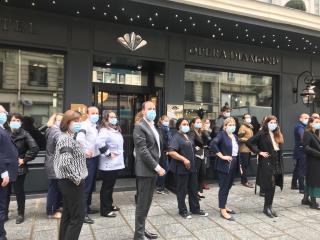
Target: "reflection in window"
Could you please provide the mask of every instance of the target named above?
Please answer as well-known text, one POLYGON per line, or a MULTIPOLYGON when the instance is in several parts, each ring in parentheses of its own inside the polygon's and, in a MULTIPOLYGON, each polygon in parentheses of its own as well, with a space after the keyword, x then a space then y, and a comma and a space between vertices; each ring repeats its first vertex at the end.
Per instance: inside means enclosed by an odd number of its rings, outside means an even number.
POLYGON ((93 70, 93 82, 103 83, 120 84, 129 85, 144 86, 148 86, 148 77, 147 72, 130 70, 129 69, 107 68, 98 67, 94 67, 93 70))
POLYGON ((218 71, 202 70, 198 69, 186 68, 185 73, 185 94, 184 113, 187 118, 191 118, 197 115, 197 111, 201 108, 205 110, 205 117, 212 119, 218 118, 220 108, 226 105, 230 106, 233 110, 231 115, 241 117, 244 113, 248 112, 257 117, 260 122, 264 116, 272 113, 272 77, 268 76, 238 73, 234 73, 218 71), (229 80, 233 78, 233 82, 229 80))
POLYGON ((45 87, 48 85, 47 72, 47 67, 46 63, 40 62, 30 61, 29 64, 29 85, 32 86, 38 86, 45 87))
POLYGON ((63 108, 64 66, 64 56, 59 54, 44 53, 12 49, 0 48, 0 104, 5 106, 8 112, 18 112, 27 117, 33 118, 31 121, 36 129, 45 124, 51 114, 58 112, 62 112, 63 108))

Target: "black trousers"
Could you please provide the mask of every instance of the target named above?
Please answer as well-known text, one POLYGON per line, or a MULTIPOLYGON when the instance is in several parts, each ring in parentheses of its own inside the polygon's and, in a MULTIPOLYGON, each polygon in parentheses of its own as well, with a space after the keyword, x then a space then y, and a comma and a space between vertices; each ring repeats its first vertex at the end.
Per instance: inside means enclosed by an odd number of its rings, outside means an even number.
MULTIPOLYGON (((0 240, 5 239, 6 235, 6 232, 4 227, 5 219, 5 218, 7 214, 7 194, 8 187, 7 186, 5 187, 0 186, 0 240)), ((1 179, 0 184, 1 186, 2 181, 1 179)))
POLYGON ((203 192, 203 188, 202 188, 204 180, 206 168, 205 164, 205 160, 204 159, 196 158, 195 160, 197 172, 197 176, 198 190, 199 192, 203 192))
POLYGON ((176 181, 176 192, 178 204, 179 213, 184 213, 188 211, 187 208, 185 201, 186 196, 188 193, 189 200, 189 204, 190 212, 195 213, 199 212, 200 208, 199 202, 197 194, 198 190, 197 177, 197 173, 190 173, 186 174, 177 174, 175 175, 176 181))
POLYGON ((62 217, 60 223, 59 240, 77 240, 79 237, 83 223, 84 219, 84 212, 83 210, 85 205, 84 194, 84 182, 77 186, 71 181, 67 179, 59 179, 58 184, 60 191, 63 197, 63 208, 62 217))
POLYGON ((230 171, 227 175, 227 173, 218 172, 219 184, 219 190, 218 194, 219 202, 219 208, 221 209, 225 209, 227 202, 228 195, 233 183, 236 170, 234 169, 230 169, 230 171))
POLYGON ((112 171, 100 171, 102 179, 102 184, 100 192, 100 212, 101 214, 106 213, 108 213, 113 210, 112 205, 113 207, 113 195, 114 185, 115 185, 118 174, 118 170, 114 170, 112 171))
POLYGON ((241 183, 244 184, 248 182, 247 175, 248 165, 249 167, 251 157, 251 153, 242 152, 241 154, 240 152, 240 160, 242 172, 241 177, 241 183))
POLYGON ((156 184, 156 176, 154 177, 141 177, 137 176, 136 178, 137 188, 137 200, 135 216, 135 227, 134 240, 140 240, 144 239, 145 225, 146 219, 151 205, 156 184))
POLYGON ((18 175, 16 181, 12 183, 11 183, 6 187, 8 188, 7 193, 7 198, 6 214, 8 214, 9 210, 10 198, 12 191, 12 187, 13 185, 13 189, 16 195, 18 215, 24 215, 25 213, 25 201, 26 197, 24 187, 25 180, 26 174, 22 174, 24 175, 18 175))
POLYGON ((265 197, 264 203, 264 207, 272 206, 275 193, 275 186, 272 186, 274 187, 268 189, 264 189, 265 197))

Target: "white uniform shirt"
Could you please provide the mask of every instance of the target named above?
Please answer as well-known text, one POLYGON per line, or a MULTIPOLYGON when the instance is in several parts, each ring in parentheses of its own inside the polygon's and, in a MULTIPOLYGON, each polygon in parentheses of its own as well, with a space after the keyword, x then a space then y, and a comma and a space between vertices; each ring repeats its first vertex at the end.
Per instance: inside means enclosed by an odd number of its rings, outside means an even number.
POLYGON ((103 148, 103 147, 107 146, 108 150, 103 154, 100 155, 100 159, 98 169, 104 171, 108 171, 117 170, 125 168, 124 161, 124 150, 123 148, 124 142, 122 134, 117 130, 112 128, 101 128, 98 135, 97 143, 99 148, 103 148))
POLYGON ((81 131, 77 134, 77 136, 76 140, 80 143, 85 154, 89 151, 92 151, 93 155, 92 157, 96 157, 96 156, 100 155, 99 149, 96 140, 97 142, 98 133, 97 126, 95 123, 91 123, 89 119, 85 120, 87 121, 82 122, 81 130, 83 130, 86 132, 85 133, 81 131))

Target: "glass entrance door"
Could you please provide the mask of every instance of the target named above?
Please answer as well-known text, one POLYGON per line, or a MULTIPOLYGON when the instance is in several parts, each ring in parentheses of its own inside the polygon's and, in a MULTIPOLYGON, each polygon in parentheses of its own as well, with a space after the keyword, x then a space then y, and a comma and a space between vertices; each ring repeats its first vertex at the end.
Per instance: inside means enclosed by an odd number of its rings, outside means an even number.
POLYGON ((133 152, 134 146, 132 134, 133 134, 135 116, 141 109, 142 104, 144 101, 151 100, 155 98, 155 96, 151 94, 139 93, 121 93, 121 91, 116 92, 114 91, 107 91, 108 88, 105 86, 94 86, 94 97, 93 101, 94 105, 98 107, 102 118, 106 111, 112 111, 117 113, 119 122, 122 132, 124 139, 124 149, 125 169, 120 172, 120 176, 125 177, 134 177, 134 159, 133 152))

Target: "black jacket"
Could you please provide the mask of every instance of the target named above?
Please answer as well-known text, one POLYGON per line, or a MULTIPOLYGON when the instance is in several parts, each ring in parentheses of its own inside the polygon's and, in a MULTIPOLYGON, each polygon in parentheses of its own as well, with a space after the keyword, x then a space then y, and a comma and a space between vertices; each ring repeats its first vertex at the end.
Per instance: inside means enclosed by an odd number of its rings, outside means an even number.
POLYGON ((7 131, 0 127, 0 174, 4 173, 4 172, 8 171, 9 175, 9 179, 11 182, 15 181, 17 175, 18 167, 18 163, 17 161, 18 157, 18 153, 7 131))
POLYGON ((320 168, 320 139, 314 133, 309 131, 305 131, 303 137, 303 142, 304 150, 306 155, 307 163, 307 175, 306 173, 307 185, 309 187, 315 187, 319 188, 320 186, 320 180, 319 176, 320 168))
POLYGON ((204 141, 202 136, 196 133, 194 129, 192 129, 188 134, 189 138, 193 141, 194 145, 194 152, 196 156, 202 156, 204 153, 204 141), (196 147, 200 148, 197 151, 196 147))
POLYGON ((31 161, 35 159, 39 151, 39 147, 35 141, 27 131, 21 128, 20 129, 16 131, 11 133, 11 136, 12 140, 18 151, 18 158, 23 159, 25 163, 21 166, 20 166, 18 171, 18 175, 26 174, 27 172, 28 166, 27 166, 29 161, 31 161))
POLYGON ((257 154, 259 159, 258 163, 258 167, 256 179, 256 184, 265 189, 271 188, 273 183, 272 179, 274 174, 273 171, 273 163, 277 157, 280 161, 281 173, 275 181, 275 185, 279 186, 282 190, 283 186, 283 162, 281 150, 277 152, 274 150, 270 134, 260 130, 257 134, 250 138, 246 143, 250 150, 256 154, 257 154), (258 154, 261 152, 268 152, 270 156, 268 158, 264 158, 258 154))

